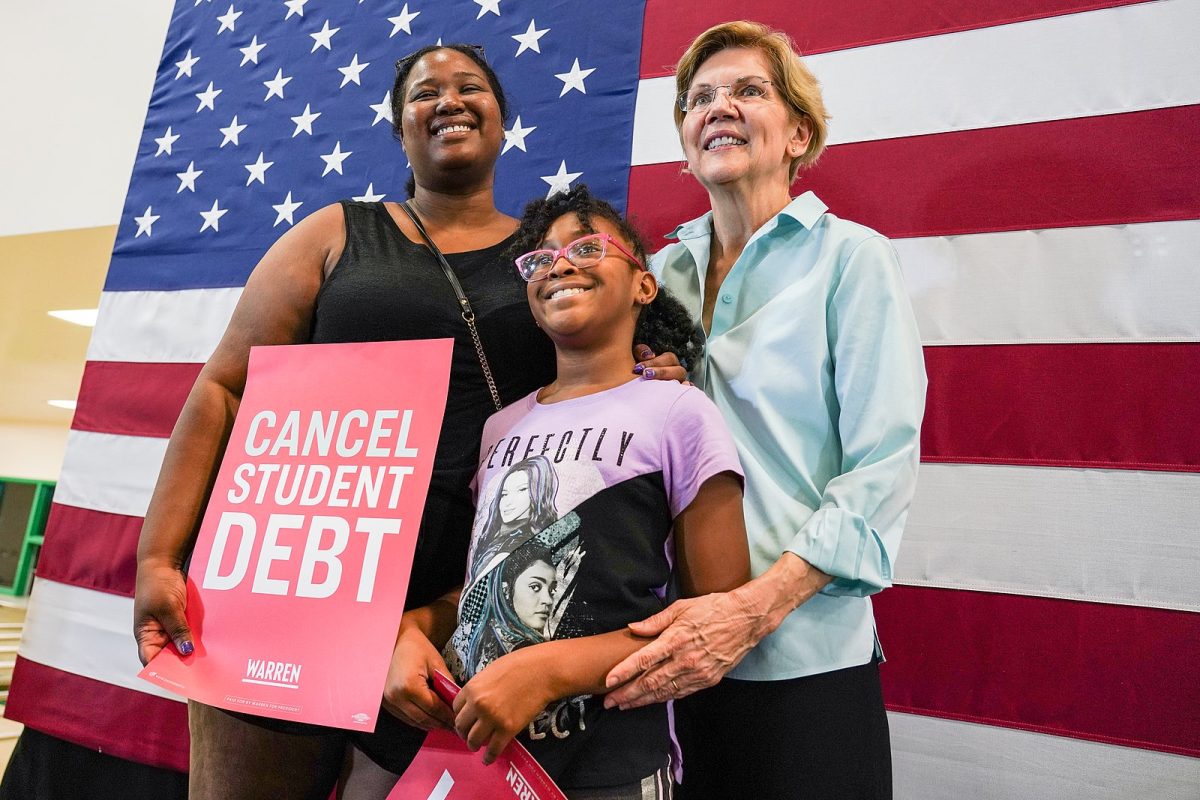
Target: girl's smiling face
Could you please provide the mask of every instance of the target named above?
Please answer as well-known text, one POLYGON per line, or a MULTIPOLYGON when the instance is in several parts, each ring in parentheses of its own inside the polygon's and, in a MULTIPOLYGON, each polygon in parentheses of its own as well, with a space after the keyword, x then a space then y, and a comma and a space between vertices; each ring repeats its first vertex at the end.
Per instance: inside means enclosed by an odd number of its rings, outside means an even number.
MULTIPOLYGON (((599 263, 584 269, 577 268, 564 257, 558 258, 546 278, 527 284, 527 298, 536 321, 556 344, 587 341, 606 341, 618 336, 627 336, 631 342, 640 307, 650 302, 658 292, 655 277, 612 245, 606 247, 606 255, 599 263)), ((540 244, 540 248, 553 249, 561 248, 588 234, 597 233, 610 234, 632 253, 635 248, 621 234, 617 226, 599 215, 591 215, 591 226, 586 227, 575 213, 567 213, 555 220, 540 244)))

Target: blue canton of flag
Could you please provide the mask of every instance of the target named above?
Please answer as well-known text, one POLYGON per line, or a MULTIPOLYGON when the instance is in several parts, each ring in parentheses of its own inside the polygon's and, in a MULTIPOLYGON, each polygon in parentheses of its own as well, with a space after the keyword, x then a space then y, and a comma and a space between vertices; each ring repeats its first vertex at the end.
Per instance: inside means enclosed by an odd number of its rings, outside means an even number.
POLYGON ((623 208, 626 199, 644 3, 530 2, 526 0, 243 0, 235 3, 179 0, 171 21, 105 287, 109 291, 240 287, 271 242, 307 214, 341 198, 402 201, 409 168, 392 130, 391 92, 397 58, 437 42, 482 44, 510 99, 510 115, 497 171, 496 203, 505 212, 517 215, 525 202, 582 181, 623 208))

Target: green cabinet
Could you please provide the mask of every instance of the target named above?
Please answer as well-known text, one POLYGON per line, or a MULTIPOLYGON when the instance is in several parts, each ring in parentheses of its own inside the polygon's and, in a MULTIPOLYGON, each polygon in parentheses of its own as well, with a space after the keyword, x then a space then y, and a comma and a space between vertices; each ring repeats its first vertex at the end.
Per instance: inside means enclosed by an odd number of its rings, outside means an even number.
POLYGON ((55 483, 12 478, 0 478, 0 594, 23 596, 28 594, 38 553, 43 542, 43 534, 54 491, 55 483))

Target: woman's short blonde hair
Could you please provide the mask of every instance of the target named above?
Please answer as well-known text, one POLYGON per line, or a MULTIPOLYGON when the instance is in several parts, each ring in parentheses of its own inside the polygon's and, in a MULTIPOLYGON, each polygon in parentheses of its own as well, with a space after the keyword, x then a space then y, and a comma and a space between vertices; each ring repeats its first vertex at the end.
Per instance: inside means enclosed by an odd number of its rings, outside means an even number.
MULTIPOLYGON (((720 24, 709 29, 695 39, 678 62, 676 69, 676 87, 679 94, 689 89, 696 73, 707 60, 722 50, 733 48, 756 49, 763 54, 771 68, 771 82, 795 119, 807 119, 811 127, 811 137, 805 152, 792 159, 790 178, 794 179, 800 168, 814 164, 824 149, 828 134, 829 115, 826 111, 818 81, 799 56, 794 43, 788 34, 756 22, 743 20, 720 24)), ((681 128, 686 114, 676 104, 674 116, 677 129, 681 128)))

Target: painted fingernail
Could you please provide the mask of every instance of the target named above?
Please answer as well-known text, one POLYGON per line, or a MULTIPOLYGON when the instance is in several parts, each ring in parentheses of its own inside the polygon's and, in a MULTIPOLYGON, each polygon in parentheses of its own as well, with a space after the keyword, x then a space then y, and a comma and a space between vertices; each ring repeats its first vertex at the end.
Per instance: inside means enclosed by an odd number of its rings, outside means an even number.
POLYGON ((192 654, 194 650, 194 646, 192 642, 186 640, 179 643, 177 647, 181 655, 188 656, 192 654))
POLYGON ((639 350, 639 357, 642 359, 647 359, 652 358, 654 354, 652 350, 647 346, 642 345, 639 350))
POLYGON ((633 367, 633 372, 637 374, 641 374, 645 368, 644 364, 638 363, 633 367))
POLYGON ((641 374, 644 379, 653 379, 655 376, 655 370, 652 368, 647 368, 643 370, 641 374))

